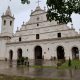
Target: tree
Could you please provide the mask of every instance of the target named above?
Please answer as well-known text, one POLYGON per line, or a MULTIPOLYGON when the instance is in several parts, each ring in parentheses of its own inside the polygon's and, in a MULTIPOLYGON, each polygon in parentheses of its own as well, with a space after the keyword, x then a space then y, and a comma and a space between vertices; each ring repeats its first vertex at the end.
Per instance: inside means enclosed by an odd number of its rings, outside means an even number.
POLYGON ((71 15, 73 12, 78 13, 80 14, 80 0, 47 0, 47 4, 48 8, 47 13, 47 19, 50 21, 54 20, 58 22, 59 23, 65 23, 72 22, 71 17, 71 15))
POLYGON ((22 5, 23 4, 27 3, 28 5, 30 2, 30 0, 21 0, 22 5))
MULTIPOLYGON (((47 15, 46 15, 48 20, 50 21, 54 20, 58 22, 59 23, 65 23, 72 22, 71 17, 71 15, 73 12, 78 13, 80 14, 80 0, 47 0, 47 2, 46 2, 48 10, 47 11, 47 15)), ((28 5, 30 2, 30 0, 21 0, 22 5, 23 4, 27 3, 28 5)))

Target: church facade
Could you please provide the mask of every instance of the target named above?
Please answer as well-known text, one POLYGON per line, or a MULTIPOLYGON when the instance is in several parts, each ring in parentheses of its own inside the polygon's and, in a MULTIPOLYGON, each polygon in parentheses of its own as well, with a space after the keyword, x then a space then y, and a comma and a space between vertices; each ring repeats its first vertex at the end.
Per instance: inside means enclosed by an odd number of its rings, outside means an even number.
POLYGON ((80 59, 80 34, 78 32, 77 33, 73 27, 69 28, 66 24, 59 24, 55 21, 50 22, 48 21, 47 20, 46 15, 46 11, 41 9, 38 5, 35 10, 36 11, 32 11, 30 16, 30 20, 27 22, 22 24, 22 26, 19 31, 18 29, 15 34, 13 34, 14 22, 15 19, 11 12, 10 7, 8 7, 7 11, 6 9, 6 13, 2 15, 2 22, 0 38, 0 59, 3 60, 6 58, 9 60, 17 60, 15 59, 19 58, 23 56, 24 57, 28 57, 30 59, 50 59, 56 57, 58 59, 65 59, 63 58, 67 59, 71 58, 72 59, 76 59, 74 58, 80 59))

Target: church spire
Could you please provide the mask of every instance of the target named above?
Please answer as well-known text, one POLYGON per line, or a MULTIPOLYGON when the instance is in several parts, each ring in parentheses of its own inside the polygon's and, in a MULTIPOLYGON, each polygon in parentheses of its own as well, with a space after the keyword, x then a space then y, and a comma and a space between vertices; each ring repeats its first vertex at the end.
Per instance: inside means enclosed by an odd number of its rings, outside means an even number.
POLYGON ((13 34, 14 23, 14 19, 15 19, 13 15, 12 17, 12 15, 9 5, 7 9, 5 12, 6 13, 1 16, 2 18, 2 23, 1 30, 2 36, 7 36, 11 37, 13 34), (7 20, 7 18, 8 18, 8 19, 7 20))
POLYGON ((5 14, 6 15, 12 16, 11 9, 10 11, 10 6, 9 5, 6 11, 5 14))
POLYGON ((42 1, 39 0, 37 2, 39 7, 39 3, 42 1))
POLYGON ((5 12, 1 17, 4 17, 9 16, 14 19, 15 19, 11 12, 10 6, 8 6, 7 10, 5 12))

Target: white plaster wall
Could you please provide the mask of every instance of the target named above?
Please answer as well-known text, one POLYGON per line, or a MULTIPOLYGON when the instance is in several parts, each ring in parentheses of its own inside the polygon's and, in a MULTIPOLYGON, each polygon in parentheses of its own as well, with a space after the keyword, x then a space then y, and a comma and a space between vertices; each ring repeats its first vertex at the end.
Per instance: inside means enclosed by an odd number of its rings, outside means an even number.
POLYGON ((2 35, 7 36, 12 36, 13 32, 14 24, 14 19, 8 16, 4 17, 2 19, 1 31, 2 35), (4 26, 4 20, 6 20, 6 24, 4 26), (12 21, 12 25, 10 27, 10 21, 12 21))
POLYGON ((4 60, 5 59, 6 51, 6 40, 2 39, 0 39, 0 60, 4 60))
MULTIPOLYGON (((52 55, 52 57, 57 57, 57 48, 58 46, 62 46, 64 48, 65 56, 66 59, 69 59, 69 56, 72 60, 72 50, 71 52, 72 47, 78 47, 78 48, 80 52, 80 46, 79 41, 80 39, 69 39, 71 40, 65 39, 67 40, 58 40, 54 41, 56 40, 50 41, 46 41, 40 42, 42 41, 37 42, 23 43, 15 44, 7 45, 7 47, 8 53, 6 54, 9 54, 9 50, 12 49, 14 52, 14 57, 12 58, 16 59, 17 57, 17 52, 18 48, 21 48, 23 52, 23 56, 25 57, 29 57, 29 59, 34 59, 35 58, 34 54, 34 50, 36 46, 41 46, 42 48, 42 54, 44 57, 44 59, 50 59, 52 55), (49 51, 48 49, 49 47, 49 51), (27 50, 28 48, 28 52, 27 50)), ((79 55, 80 57, 80 54, 79 55)))
POLYGON ((19 32, 18 30, 15 35, 14 35, 10 41, 11 42, 13 43, 7 44, 7 58, 9 58, 9 50, 12 49, 14 53, 13 58, 13 59, 17 59, 17 51, 20 47, 21 48, 23 52, 22 56, 27 57, 29 57, 29 59, 33 59, 35 58, 34 55, 34 48, 38 45, 42 47, 42 54, 44 57, 44 59, 50 59, 52 55, 52 57, 57 57, 57 50, 56 50, 58 46, 62 46, 64 47, 65 57, 67 59, 69 59, 69 56, 72 60, 72 54, 71 50, 72 46, 77 46, 79 49, 80 52, 80 46, 79 41, 80 43, 80 38, 67 39, 66 37, 73 37, 78 36, 80 35, 76 32, 75 31, 75 30, 66 26, 66 24, 64 25, 60 25, 56 23, 58 22, 53 21, 51 22, 47 21, 46 17, 46 13, 43 14, 44 11, 42 10, 38 11, 40 10, 38 10, 34 11, 31 15, 31 17, 29 21, 23 25, 22 26, 19 32), (61 37, 65 37, 66 39, 57 38, 57 33, 61 33, 61 37), (36 34, 40 34, 40 39, 38 40, 36 40, 36 34), (21 43, 20 41, 19 43, 19 37, 23 38, 22 39, 21 43), (37 17, 41 18, 40 19, 38 22, 37 17), (37 26, 37 23, 39 23, 39 26, 37 26), (43 39, 49 39, 47 40, 43 41, 45 40, 43 39), (48 49, 49 47, 49 51, 48 49), (28 48, 28 52, 27 50, 28 48), (51 39, 53 40, 50 40, 51 39))

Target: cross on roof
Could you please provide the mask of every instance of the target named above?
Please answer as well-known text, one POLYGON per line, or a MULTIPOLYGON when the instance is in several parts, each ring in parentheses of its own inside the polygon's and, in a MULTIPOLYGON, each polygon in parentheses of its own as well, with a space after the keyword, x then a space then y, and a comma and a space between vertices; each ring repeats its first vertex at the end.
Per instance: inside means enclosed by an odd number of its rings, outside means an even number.
POLYGON ((39 7, 39 3, 42 1, 39 0, 37 2, 39 7))

